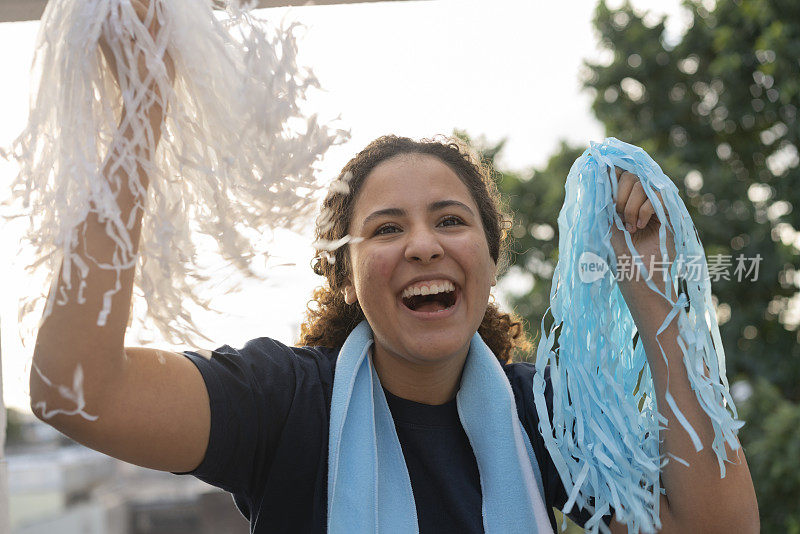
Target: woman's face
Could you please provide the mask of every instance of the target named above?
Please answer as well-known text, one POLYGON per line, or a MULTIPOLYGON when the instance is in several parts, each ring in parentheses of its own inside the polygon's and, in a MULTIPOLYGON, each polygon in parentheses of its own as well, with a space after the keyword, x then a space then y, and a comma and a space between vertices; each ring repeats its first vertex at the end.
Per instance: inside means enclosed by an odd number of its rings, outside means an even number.
POLYGON ((351 275, 345 288, 345 298, 350 304, 357 299, 374 333, 376 352, 407 360, 416 364, 435 363, 466 355, 471 338, 479 327, 485 313, 496 267, 490 255, 479 211, 466 186, 450 167, 434 156, 406 153, 379 164, 366 178, 355 203, 349 233, 365 240, 350 245, 351 275), (417 287, 419 293, 440 290, 438 296, 410 296, 417 287))

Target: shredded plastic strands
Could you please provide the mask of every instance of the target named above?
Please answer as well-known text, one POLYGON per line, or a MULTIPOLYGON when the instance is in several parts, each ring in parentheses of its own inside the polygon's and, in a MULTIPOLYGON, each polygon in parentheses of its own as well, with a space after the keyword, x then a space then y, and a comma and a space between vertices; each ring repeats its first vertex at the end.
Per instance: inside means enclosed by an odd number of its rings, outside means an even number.
POLYGON ((135 293, 145 296, 148 320, 168 339, 185 345, 200 335, 183 303, 207 304, 196 289, 200 276, 191 232, 206 234, 216 241, 223 258, 246 276, 256 276, 249 266, 254 255, 245 231, 262 233, 275 228, 295 229, 306 223, 315 208, 315 165, 330 146, 345 141, 349 133, 319 123, 316 116, 307 117, 300 109, 307 89, 319 86, 312 72, 296 65, 295 25, 274 29, 232 0, 154 0, 145 8, 133 0, 50 0, 42 20, 33 68, 33 94, 29 124, 11 149, 22 170, 13 185, 13 197, 31 221, 27 239, 38 255, 30 270, 56 273, 61 265, 65 286, 22 302, 19 313, 24 317, 44 302, 45 318, 56 305, 63 304, 70 289, 84 302, 82 291, 89 267, 75 249, 88 217, 97 217, 117 246, 112 261, 92 259, 98 267, 116 273, 116 283, 106 291, 96 324, 106 324, 113 295, 120 290, 120 272, 136 265, 135 293), (126 182, 137 195, 136 206, 130 215, 121 213, 115 195, 126 182), (167 110, 160 145, 147 112, 157 106, 167 110), (131 234, 136 215, 144 211, 140 255, 135 254, 131 234), (107 53, 119 67, 119 88, 98 47, 102 37, 107 43, 107 53), (150 182, 144 184, 136 170, 142 169, 150 182), (223 6, 225 13, 215 12, 211 5, 223 6))
MULTIPOLYGON (((660 457, 658 436, 667 421, 657 413, 653 380, 641 341, 633 347, 635 325, 609 266, 616 266, 616 256, 611 244, 611 223, 621 230, 625 228, 615 208, 616 182, 615 165, 638 176, 662 223, 659 232, 661 255, 667 255, 667 231, 673 236, 676 250, 667 277, 679 296, 674 300, 657 287, 653 278, 646 285, 671 303, 672 309, 657 332, 662 332, 674 321, 678 321, 679 343, 691 388, 713 424, 714 436, 711 446, 718 458, 721 476, 725 476, 726 444, 737 449, 736 432, 740 427, 725 375, 724 351, 720 338, 702 243, 675 186, 644 150, 609 137, 601 144, 593 143, 573 165, 566 181, 566 198, 558 219, 560 236, 559 260, 554 273, 550 304, 554 322, 547 332, 542 321, 543 338, 537 349, 536 373, 533 386, 543 437, 569 496, 564 512, 577 505, 594 513, 586 528, 592 532, 608 530, 600 518, 611 511, 634 532, 652 532, 659 528, 659 471, 668 460, 687 464, 687 459, 660 457), (549 364, 553 391, 553 421, 551 427, 544 398, 544 370, 549 364), (586 262, 603 261, 607 269, 602 276, 586 270, 586 262), (690 307, 686 312, 687 296, 676 290, 680 279, 686 280, 690 307)), ((705 446, 669 394, 665 398, 698 451, 705 446)), ((625 237, 631 258, 638 254, 627 231, 625 237)), ((663 336, 657 342, 664 361, 663 336)))
POLYGON ((38 367, 34 363, 33 368, 44 383, 50 387, 55 387, 61 396, 75 404, 76 408, 74 410, 54 409, 48 409, 46 403, 43 401, 38 402, 33 408, 41 411, 42 417, 48 419, 58 414, 69 415, 78 415, 90 421, 98 420, 98 416, 92 415, 85 411, 85 401, 83 393, 83 371, 82 367, 79 363, 74 374, 72 387, 61 385, 56 386, 42 373, 38 367))

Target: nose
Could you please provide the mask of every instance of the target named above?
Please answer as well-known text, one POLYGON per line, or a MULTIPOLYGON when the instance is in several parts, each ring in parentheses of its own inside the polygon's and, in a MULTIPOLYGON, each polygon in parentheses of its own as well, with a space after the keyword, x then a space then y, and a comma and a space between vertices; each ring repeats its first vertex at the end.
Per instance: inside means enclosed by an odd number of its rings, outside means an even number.
POLYGON ((410 231, 405 251, 405 256, 408 261, 419 261, 423 263, 428 263, 442 257, 445 252, 439 241, 438 237, 431 229, 425 228, 421 228, 410 231))

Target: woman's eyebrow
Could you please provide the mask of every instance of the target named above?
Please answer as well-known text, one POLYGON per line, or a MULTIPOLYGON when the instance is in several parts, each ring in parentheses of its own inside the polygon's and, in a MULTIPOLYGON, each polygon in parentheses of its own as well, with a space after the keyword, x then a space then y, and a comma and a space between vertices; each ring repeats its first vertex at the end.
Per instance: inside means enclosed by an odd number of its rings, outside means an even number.
MULTIPOLYGON (((386 208, 375 211, 366 217, 365 218, 362 223, 362 229, 366 227, 370 221, 383 216, 394 216, 398 217, 408 215, 405 210, 398 208, 386 208)), ((434 212, 449 207, 457 207, 467 211, 470 215, 474 216, 473 211, 465 204, 456 200, 441 200, 429 204, 428 208, 428 212, 434 212)))

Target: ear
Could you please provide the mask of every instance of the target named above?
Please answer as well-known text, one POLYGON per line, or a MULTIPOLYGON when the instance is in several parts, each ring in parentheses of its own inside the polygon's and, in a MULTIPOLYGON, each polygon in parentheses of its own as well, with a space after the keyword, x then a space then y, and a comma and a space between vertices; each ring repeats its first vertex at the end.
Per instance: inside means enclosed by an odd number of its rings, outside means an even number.
POLYGON ((357 300, 356 292, 353 284, 349 276, 343 288, 344 299, 346 304, 350 305, 354 304, 357 300))

